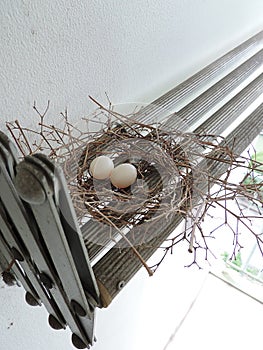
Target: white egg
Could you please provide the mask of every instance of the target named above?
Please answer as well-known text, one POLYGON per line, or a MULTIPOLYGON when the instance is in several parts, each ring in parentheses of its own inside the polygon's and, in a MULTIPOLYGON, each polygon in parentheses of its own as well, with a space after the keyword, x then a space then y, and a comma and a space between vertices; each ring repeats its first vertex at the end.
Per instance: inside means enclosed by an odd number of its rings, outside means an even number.
POLYGON ((97 157, 91 162, 89 170, 90 174, 96 179, 103 180, 109 178, 113 169, 114 169, 114 164, 112 160, 109 157, 105 156, 101 156, 97 157))
POLYGON ((111 182, 115 187, 120 188, 125 188, 131 185, 136 181, 137 175, 137 171, 135 167, 131 164, 125 163, 120 165, 119 165, 115 168, 113 170, 110 177, 111 182))

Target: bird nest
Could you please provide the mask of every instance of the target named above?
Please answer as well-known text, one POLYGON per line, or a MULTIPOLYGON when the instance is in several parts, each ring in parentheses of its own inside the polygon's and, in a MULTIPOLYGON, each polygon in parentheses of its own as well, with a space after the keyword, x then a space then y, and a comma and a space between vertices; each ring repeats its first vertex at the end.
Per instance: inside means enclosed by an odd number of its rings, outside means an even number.
MULTIPOLYGON (((153 220, 168 210, 168 206, 175 211, 185 211, 187 198, 192 190, 192 176, 191 165, 185 150, 167 132, 148 126, 134 123, 126 126, 118 125, 106 130, 92 141, 87 143, 79 158, 77 173, 77 200, 83 202, 89 213, 93 218, 108 225, 114 224, 118 227, 139 225, 149 220, 153 220), (124 163, 132 164, 137 170, 137 181, 129 187, 120 189, 111 184, 110 180, 97 180, 93 178, 89 171, 90 164, 97 156, 106 155, 112 159, 115 166, 124 163)), ((64 165, 67 169, 66 173, 72 173, 71 163, 69 159, 64 165)))
MULTIPOLYGON (((234 152, 233 147, 220 136, 208 134, 194 134, 164 129, 162 125, 141 123, 136 118, 136 114, 125 115, 114 112, 111 108, 105 108, 99 104, 99 108, 94 115, 82 120, 87 124, 94 119, 99 127, 94 133, 89 127, 70 124, 66 111, 62 115, 62 119, 55 125, 48 121, 49 103, 43 114, 34 106, 39 122, 31 128, 21 126, 19 120, 5 123, 22 157, 39 152, 45 153, 62 166, 67 184, 86 246, 92 256, 96 256, 97 244, 106 247, 110 242, 121 248, 120 240, 132 247, 144 246, 160 248, 166 254, 173 251, 173 247, 181 242, 186 242, 190 252, 194 253, 194 264, 197 264, 197 252, 205 252, 205 261, 212 254, 207 242, 211 242, 215 232, 223 226, 233 235, 233 252, 230 259, 235 259, 236 254, 241 248, 239 226, 247 233, 253 236, 257 244, 261 255, 263 255, 263 245, 262 234, 250 226, 251 221, 258 222, 262 217, 263 198, 262 193, 263 186, 262 179, 263 164, 256 160, 256 155, 240 156, 234 152), (109 178, 102 180, 95 179, 90 172, 91 162, 97 157, 103 155, 109 157, 113 162, 115 167, 124 163, 132 164, 137 169, 137 181, 128 187, 122 189, 113 186, 109 178), (181 220, 184 224, 177 235, 167 238, 172 228, 181 220), (203 228, 203 221, 210 215, 214 220, 209 220, 211 232, 207 234, 203 228), (243 202, 249 203, 256 215, 247 213, 243 202), (163 241, 153 239, 161 232, 167 232, 167 236, 163 235, 163 241), (223 221, 218 223, 214 219, 221 210, 223 221)), ((138 252, 133 250, 143 263, 138 252)), ((154 270, 161 264, 156 263, 154 270)))

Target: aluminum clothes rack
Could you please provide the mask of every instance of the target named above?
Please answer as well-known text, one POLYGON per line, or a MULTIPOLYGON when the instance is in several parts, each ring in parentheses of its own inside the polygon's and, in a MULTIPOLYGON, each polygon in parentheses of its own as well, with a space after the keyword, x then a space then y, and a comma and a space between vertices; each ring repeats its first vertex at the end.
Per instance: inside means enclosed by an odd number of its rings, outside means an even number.
POLYGON ((40 155, 25 158, 22 162, 18 164, 16 153, 10 142, 3 133, 0 133, 0 177, 1 199, 0 205, 1 243, 1 252, 8 262, 12 257, 16 262, 12 270, 26 290, 26 300, 30 305, 44 304, 49 314, 49 324, 55 329, 62 329, 68 325, 73 333, 72 342, 78 348, 85 348, 94 341, 94 308, 100 304, 98 288, 96 282, 75 216, 74 210, 69 197, 62 172, 47 157, 40 155), (60 213, 63 205, 63 212, 67 219, 60 213))
MULTIPOLYGON (((19 163, 15 147, 5 134, 0 131, 0 265, 3 271, 4 280, 8 283, 18 280, 26 291, 26 302, 33 306, 43 304, 48 312, 50 326, 55 329, 64 329, 67 325, 72 332, 72 341, 75 347, 83 350, 95 342, 94 327, 96 307, 107 307, 113 299, 141 267, 141 263, 131 252, 131 248, 113 249, 104 250, 111 241, 106 237, 102 245, 94 244, 94 238, 104 234, 101 225, 94 219, 79 227, 63 173, 60 168, 45 156, 40 154, 26 157, 19 163)), ((138 112, 135 117, 138 122, 149 123, 157 121, 167 128, 196 133, 204 131, 208 134, 224 134, 226 143, 230 144, 235 138, 236 144, 235 152, 241 153, 263 128, 263 31, 245 42, 206 67, 138 112), (239 118, 245 113, 245 117, 239 118)), ((158 232, 147 247, 141 246, 136 248, 145 260, 149 259, 163 242, 181 221, 182 217, 178 213, 165 229, 157 228, 158 232)), ((227 164, 211 162, 210 170, 213 177, 220 177, 226 170, 227 164)), ((128 238, 133 235, 133 230, 127 233, 128 238)))

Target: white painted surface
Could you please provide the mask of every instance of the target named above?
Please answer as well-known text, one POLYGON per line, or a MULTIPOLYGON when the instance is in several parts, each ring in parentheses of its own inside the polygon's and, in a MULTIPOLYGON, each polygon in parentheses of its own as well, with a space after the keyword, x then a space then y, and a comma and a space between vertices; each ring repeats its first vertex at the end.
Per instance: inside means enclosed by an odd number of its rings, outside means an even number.
POLYGON ((243 350, 247 349, 260 350, 262 347, 260 336, 262 334, 263 308, 261 304, 221 281, 210 275, 205 284, 200 295, 182 326, 166 348, 161 350, 174 350, 178 349, 182 350, 197 349, 207 350, 238 349, 243 350))
POLYGON ((164 0, 135 0, 83 1, 61 0, 2 0, 0 8, 0 22, 1 26, 0 37, 1 46, 0 59, 0 117, 2 122, 7 119, 24 118, 29 120, 35 116, 32 109, 32 104, 35 99, 43 109, 48 99, 51 100, 51 113, 55 117, 68 106, 71 117, 76 119, 89 113, 94 107, 88 101, 88 94, 105 101, 104 91, 108 93, 114 103, 135 101, 139 100, 148 101, 166 91, 216 58, 260 30, 262 24, 263 2, 259 0, 164 0))
MULTIPOLYGON (((132 101, 150 101, 163 93, 254 34, 262 28, 263 0, 154 0, 150 1, 142 0, 77 1, 69 0, 2 0, 0 8, 0 40, 1 44, 0 59, 0 128, 6 121, 18 118, 29 126, 36 117, 32 109, 34 99, 42 109, 46 107, 47 99, 51 99, 50 116, 55 119, 67 106, 72 120, 76 121, 84 115, 90 114, 94 107, 88 100, 88 94, 105 103, 104 90, 114 103, 126 103, 132 101)), ((131 350, 161 350, 191 301, 203 279, 203 275, 182 269, 184 250, 176 253, 152 279, 148 279, 143 269, 107 309, 98 312, 97 331, 98 342, 94 350, 131 350)), ((20 350, 71 349, 68 332, 55 332, 47 326, 46 313, 43 308, 32 309, 23 302, 23 292, 21 288, 0 288, 1 311, 0 316, 0 349, 11 350, 18 346, 20 350)), ((196 331, 203 335, 202 323, 195 322, 196 331)), ((230 333, 226 328, 219 331, 230 333)))

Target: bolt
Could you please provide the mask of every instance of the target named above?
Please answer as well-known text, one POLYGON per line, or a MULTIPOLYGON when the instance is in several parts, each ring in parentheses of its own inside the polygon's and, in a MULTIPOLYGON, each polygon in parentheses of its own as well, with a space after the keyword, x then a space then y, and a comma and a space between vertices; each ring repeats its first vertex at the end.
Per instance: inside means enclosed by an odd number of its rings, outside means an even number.
POLYGON ((46 199, 46 195, 41 183, 34 173, 31 172, 30 169, 33 168, 31 164, 27 165, 27 169, 25 166, 23 167, 23 163, 19 163, 22 164, 22 165, 18 165, 17 170, 17 175, 14 181, 15 188, 22 199, 31 204, 35 204, 36 205, 44 203, 45 199, 46 199))
POLYGON ((33 306, 39 306, 39 302, 36 299, 31 293, 27 292, 26 291, 25 299, 28 305, 33 306))
POLYGON ((72 336, 72 342, 74 346, 78 349, 84 349, 89 348, 89 345, 86 345, 79 336, 73 333, 72 336))
POLYGON ((40 280, 43 284, 48 290, 53 288, 54 284, 50 277, 45 273, 41 273, 39 276, 40 280))
POLYGON ((125 280, 124 282, 123 280, 119 282, 117 288, 118 286, 118 290, 121 290, 125 285, 125 280))
POLYGON ((16 284, 16 280, 13 274, 9 272, 5 271, 2 273, 2 277, 5 284, 9 286, 14 286, 16 284))
POLYGON ((71 305, 75 313, 81 317, 85 317, 87 314, 85 310, 79 303, 74 300, 72 300, 71 303, 71 305))
POLYGON ((52 328, 55 330, 59 330, 64 329, 64 327, 59 320, 52 315, 50 313, 48 320, 49 324, 51 327, 52 328))
POLYGON ((13 257, 15 258, 13 259, 20 261, 20 262, 24 261, 24 258, 20 252, 14 247, 11 248, 11 249, 13 257))

